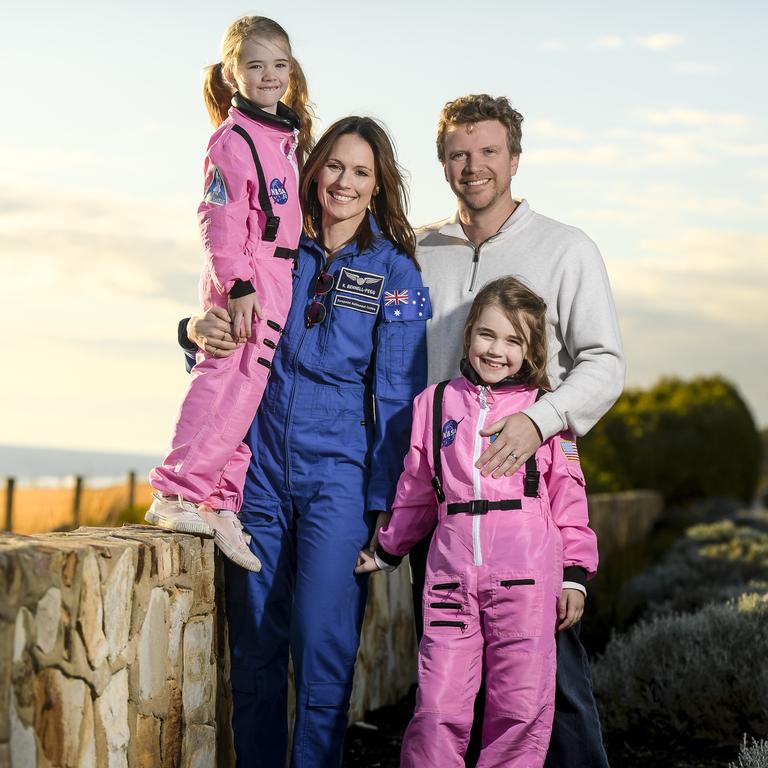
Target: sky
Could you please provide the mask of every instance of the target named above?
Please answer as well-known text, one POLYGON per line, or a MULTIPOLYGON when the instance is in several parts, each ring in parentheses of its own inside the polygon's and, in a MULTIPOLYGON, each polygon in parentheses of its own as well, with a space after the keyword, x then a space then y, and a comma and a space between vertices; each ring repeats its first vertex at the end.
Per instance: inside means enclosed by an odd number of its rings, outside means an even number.
POLYGON ((320 131, 347 113, 381 118, 395 140, 401 164, 409 171, 412 225, 425 224, 451 215, 456 207, 435 155, 435 127, 443 103, 466 93, 505 95, 524 116, 522 156, 512 195, 526 198, 534 210, 582 229, 600 246, 611 279, 626 347, 629 386, 650 386, 662 376, 725 375, 737 385, 761 427, 768 425, 768 308, 768 102, 762 94, 768 68, 764 33, 768 25, 768 5, 762 2, 531 3, 514 0, 462 2, 266 2, 254 7, 230 2, 73 2, 5 2, 0 13, 0 76, 3 110, 0 126, 0 296, 5 363, 0 381, 0 443, 111 451, 163 453, 188 379, 176 341, 177 320, 195 310, 201 257, 196 211, 202 192, 202 161, 211 128, 199 94, 203 67, 218 60, 221 37, 229 22, 251 12, 276 18, 285 28, 307 76, 320 131))

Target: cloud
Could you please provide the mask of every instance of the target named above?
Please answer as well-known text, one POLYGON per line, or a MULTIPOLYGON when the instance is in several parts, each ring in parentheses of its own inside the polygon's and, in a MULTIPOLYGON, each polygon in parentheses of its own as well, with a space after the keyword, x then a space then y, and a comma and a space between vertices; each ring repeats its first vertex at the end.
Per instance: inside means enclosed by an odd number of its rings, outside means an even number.
POLYGON ((565 49, 565 46, 562 40, 558 38, 552 38, 542 42, 539 47, 542 51, 547 52, 555 52, 560 51, 565 49))
POLYGON ((630 261, 610 261, 609 269, 626 344, 630 383, 647 385, 656 379, 662 370, 682 376, 721 373, 739 385, 756 414, 759 423, 768 424, 768 392, 759 360, 768 332, 768 316, 765 311, 765 297, 768 293, 768 235, 741 232, 692 229, 666 239, 650 238, 641 243, 643 257, 630 261))
POLYGON ((614 35, 604 35, 597 38, 593 41, 594 46, 606 49, 618 49, 624 47, 625 43, 624 38, 614 35))
POLYGON ((539 120, 526 121, 526 127, 525 132, 527 137, 533 136, 537 139, 554 139, 572 142, 581 141, 586 138, 586 133, 559 125, 552 121, 547 119, 541 119, 539 120))
POLYGON ((685 42, 685 38, 680 35, 672 33, 658 33, 647 36, 635 38, 635 42, 642 47, 656 51, 662 51, 677 47, 681 45, 685 42))
POLYGON ((641 119, 652 125, 661 127, 678 126, 704 127, 744 128, 752 124, 753 120, 747 114, 731 112, 715 112, 678 107, 674 107, 666 110, 637 110, 635 114, 641 119))

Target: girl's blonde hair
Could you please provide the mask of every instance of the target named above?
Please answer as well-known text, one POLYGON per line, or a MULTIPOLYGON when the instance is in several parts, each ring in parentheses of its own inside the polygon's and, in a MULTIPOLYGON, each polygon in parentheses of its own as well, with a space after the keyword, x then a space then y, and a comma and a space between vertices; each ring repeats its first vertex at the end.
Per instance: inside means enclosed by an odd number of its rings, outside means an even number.
POLYGON ((226 119, 233 95, 236 89, 225 77, 225 72, 231 75, 238 63, 242 46, 245 41, 252 38, 281 39, 286 45, 290 54, 290 68, 288 88, 282 100, 284 104, 297 113, 300 121, 297 156, 300 167, 312 147, 312 124, 314 116, 309 102, 307 83, 302 68, 292 53, 289 36, 278 23, 266 17, 258 16, 245 16, 232 23, 226 31, 221 45, 221 61, 206 68, 203 90, 204 101, 212 122, 217 127, 226 119))
POLYGON ((484 286, 474 299, 464 326, 463 338, 465 358, 469 351, 472 329, 484 309, 489 306, 496 305, 504 312, 520 338, 527 339, 525 361, 518 375, 522 375, 526 384, 531 387, 549 391, 551 387, 546 372, 547 358, 546 305, 543 299, 516 278, 508 276, 493 281, 484 286))

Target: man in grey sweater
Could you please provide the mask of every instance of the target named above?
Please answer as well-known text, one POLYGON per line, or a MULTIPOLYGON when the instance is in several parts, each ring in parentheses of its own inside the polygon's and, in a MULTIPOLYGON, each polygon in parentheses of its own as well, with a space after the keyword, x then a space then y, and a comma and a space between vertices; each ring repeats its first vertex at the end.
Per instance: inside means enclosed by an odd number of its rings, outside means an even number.
MULTIPOLYGON (((554 389, 525 411, 489 426, 482 434, 501 433, 477 462, 484 475, 513 474, 546 439, 567 428, 577 436, 585 434, 613 404, 623 389, 625 368, 619 327, 604 263, 595 244, 579 230, 533 212, 526 201, 512 198, 510 184, 519 164, 522 116, 504 99, 474 94, 448 103, 441 112, 436 146, 447 180, 457 198, 458 210, 454 217, 417 231, 417 257, 422 267, 424 284, 430 287, 433 315, 427 326, 430 384, 459 374, 463 325, 476 292, 485 283, 504 275, 515 275, 545 299, 548 309, 549 376, 554 389)), ((587 660, 576 629, 558 632, 558 673, 555 721, 546 766, 550 768, 607 768, 587 660)), ((422 572, 427 542, 411 553, 415 606, 421 606, 422 572)), ((416 607, 418 628, 422 622, 416 607)))

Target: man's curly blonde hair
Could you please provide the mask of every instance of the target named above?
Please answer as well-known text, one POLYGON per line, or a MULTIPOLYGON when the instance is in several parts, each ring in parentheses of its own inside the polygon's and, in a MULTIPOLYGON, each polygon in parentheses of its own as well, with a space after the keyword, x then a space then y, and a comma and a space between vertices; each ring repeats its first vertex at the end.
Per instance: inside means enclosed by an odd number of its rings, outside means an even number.
POLYGON ((445 162, 444 141, 445 132, 449 127, 462 124, 472 124, 487 120, 497 120, 503 124, 507 130, 507 143, 511 155, 515 156, 521 154, 521 124, 523 120, 523 116, 513 108, 505 97, 494 98, 486 94, 468 95, 446 103, 441 112, 438 125, 437 142, 437 151, 439 162, 445 162))

